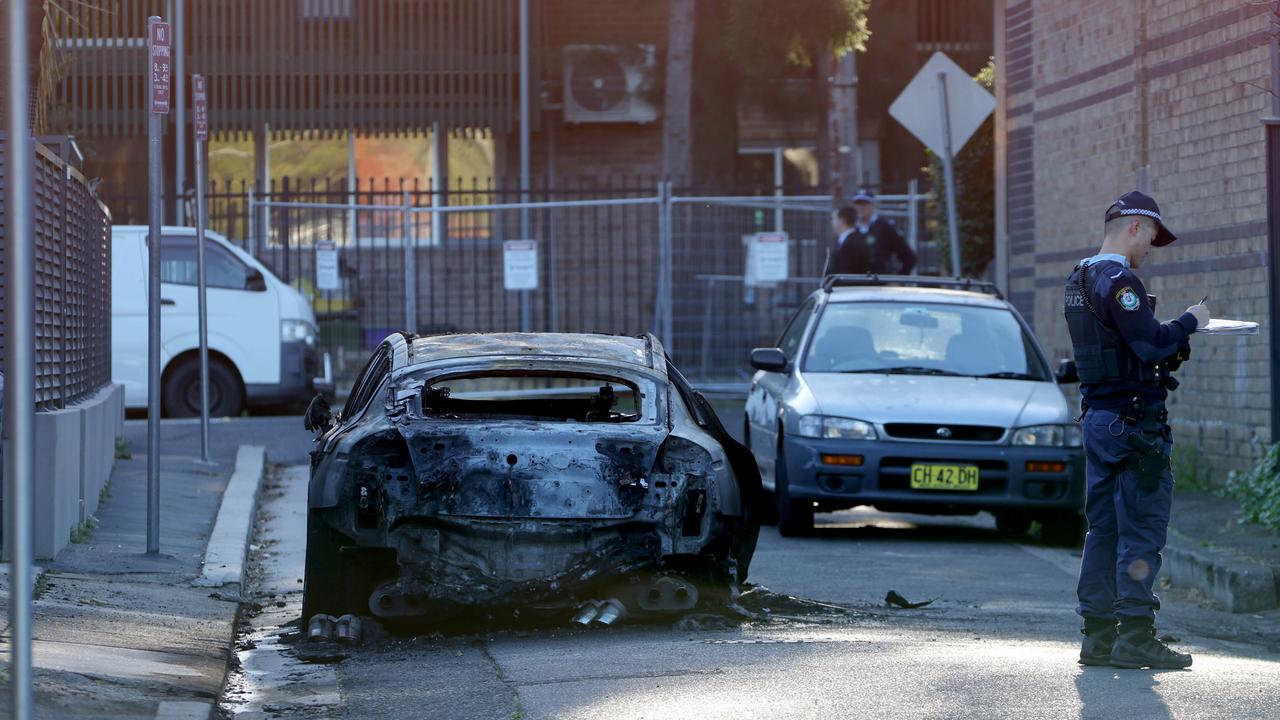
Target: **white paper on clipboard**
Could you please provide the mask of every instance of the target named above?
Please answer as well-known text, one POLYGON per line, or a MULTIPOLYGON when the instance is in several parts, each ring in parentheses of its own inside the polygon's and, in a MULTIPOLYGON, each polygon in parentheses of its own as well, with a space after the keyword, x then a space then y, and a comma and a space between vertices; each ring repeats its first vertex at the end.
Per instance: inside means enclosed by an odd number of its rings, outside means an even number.
POLYGON ((1250 321, 1216 319, 1212 319, 1205 327, 1197 329, 1197 333, 1220 335, 1259 335, 1259 323, 1250 321))

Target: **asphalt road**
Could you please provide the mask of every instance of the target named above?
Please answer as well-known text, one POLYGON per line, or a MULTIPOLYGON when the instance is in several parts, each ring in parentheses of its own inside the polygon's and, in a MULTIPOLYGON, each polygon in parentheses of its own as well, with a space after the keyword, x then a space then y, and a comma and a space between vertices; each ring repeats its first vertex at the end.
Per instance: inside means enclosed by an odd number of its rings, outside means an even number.
POLYGON ((460 636, 372 637, 356 648, 301 643, 291 623, 299 613, 304 534, 305 469, 295 467, 268 484, 258 529, 253 587, 263 611, 248 619, 223 711, 237 717, 436 718, 993 718, 1276 718, 1280 682, 1280 616, 1233 616, 1200 607, 1188 598, 1167 597, 1160 625, 1196 656, 1194 669, 1174 672, 1128 671, 1077 666, 1078 622, 1072 613, 1076 556, 996 533, 990 517, 935 519, 853 511, 819 517, 819 532, 810 539, 785 539, 769 528, 763 532, 750 580, 773 591, 752 593, 760 620, 734 622, 702 616, 673 623, 583 629, 565 626, 460 636), (882 600, 890 588, 911 600, 935 600, 918 610, 889 610, 882 600))

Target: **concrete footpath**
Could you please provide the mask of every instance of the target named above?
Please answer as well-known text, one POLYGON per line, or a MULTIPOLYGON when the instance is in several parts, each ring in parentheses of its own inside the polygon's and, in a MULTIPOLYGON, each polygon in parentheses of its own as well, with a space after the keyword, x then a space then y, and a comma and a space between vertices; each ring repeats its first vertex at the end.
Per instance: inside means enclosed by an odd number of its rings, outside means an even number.
POLYGON ((1194 589, 1212 606, 1233 613, 1256 613, 1280 608, 1280 535, 1263 527, 1244 523, 1241 507, 1237 501, 1209 493, 1193 492, 1175 492, 1167 546, 1164 554, 1163 573, 1174 586, 1194 589))
MULTIPOLYGON (((126 422, 126 450, 118 455, 94 528, 88 528, 52 562, 40 564, 36 590, 34 645, 38 718, 211 718, 223 685, 240 608, 240 580, 257 494, 267 469, 263 449, 240 440, 272 441, 273 461, 278 443, 287 463, 304 458, 307 438, 297 417, 228 420, 213 426, 212 464, 199 463, 198 425, 183 420, 162 423, 160 555, 146 556, 146 422, 126 422)), ((9 653, 7 620, 0 652, 9 653)), ((3 579, 3 604, 8 605, 7 574, 3 579)))

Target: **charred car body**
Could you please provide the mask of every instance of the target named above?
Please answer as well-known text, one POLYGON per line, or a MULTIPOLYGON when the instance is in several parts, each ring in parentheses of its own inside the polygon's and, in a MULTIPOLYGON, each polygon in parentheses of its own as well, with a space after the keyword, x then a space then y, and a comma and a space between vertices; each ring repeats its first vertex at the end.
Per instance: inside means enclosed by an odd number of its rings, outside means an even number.
POLYGON ((752 509, 761 482, 752 456, 726 434, 708 403, 679 376, 655 337, 549 334, 407 336, 396 334, 383 341, 356 382, 341 415, 332 420, 324 407, 308 411, 308 427, 318 433, 312 459, 303 614, 369 613, 382 618, 448 618, 462 611, 505 608, 562 611, 611 603, 607 614, 678 611, 695 606, 703 579, 724 590, 745 579, 759 529, 752 509))

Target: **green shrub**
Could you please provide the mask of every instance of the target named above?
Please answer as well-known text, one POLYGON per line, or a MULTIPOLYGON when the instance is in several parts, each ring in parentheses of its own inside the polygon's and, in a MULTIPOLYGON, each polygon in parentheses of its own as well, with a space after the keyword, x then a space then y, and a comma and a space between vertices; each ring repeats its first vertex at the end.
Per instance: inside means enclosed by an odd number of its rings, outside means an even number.
POLYGON ((1280 531, 1280 443, 1272 446, 1258 461, 1253 468, 1246 472, 1231 471, 1227 480, 1227 493, 1241 502, 1245 520, 1250 523, 1261 525, 1270 529, 1280 531))

